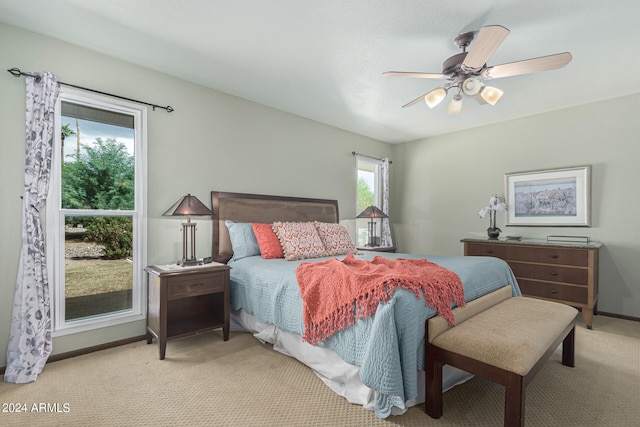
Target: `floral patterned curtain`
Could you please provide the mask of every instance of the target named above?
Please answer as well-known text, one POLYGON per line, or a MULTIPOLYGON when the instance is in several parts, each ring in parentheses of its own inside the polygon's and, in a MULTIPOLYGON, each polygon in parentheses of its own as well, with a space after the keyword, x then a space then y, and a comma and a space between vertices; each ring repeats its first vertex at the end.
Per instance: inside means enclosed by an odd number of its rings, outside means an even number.
MULTIPOLYGON (((381 177, 383 182, 382 201, 382 210, 387 216, 389 213, 389 168, 390 162, 388 158, 383 158, 380 160, 381 170, 381 177)), ((389 247, 393 246, 389 222, 389 218, 382 218, 381 242, 380 245, 384 247, 389 247)))
POLYGON ((15 290, 9 342, 7 349, 7 365, 4 376, 5 382, 26 383, 34 381, 42 370, 52 350, 50 304, 45 253, 45 244, 40 220, 39 211, 45 204, 49 183, 53 145, 55 103, 59 92, 56 76, 50 73, 34 74, 26 77, 26 160, 23 202, 22 239, 19 268, 15 290))

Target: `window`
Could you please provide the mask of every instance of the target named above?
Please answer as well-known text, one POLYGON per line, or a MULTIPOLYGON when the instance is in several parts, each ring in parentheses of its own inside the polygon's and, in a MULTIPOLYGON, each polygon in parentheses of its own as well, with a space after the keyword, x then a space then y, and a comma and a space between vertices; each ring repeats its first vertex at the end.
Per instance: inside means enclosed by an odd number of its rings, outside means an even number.
MULTIPOLYGON (((372 205, 381 208, 381 188, 380 163, 377 159, 373 159, 362 156, 356 156, 358 181, 357 184, 357 200, 356 215, 360 214, 363 210, 372 205)), ((356 219, 357 241, 357 246, 364 247, 368 242, 368 219, 356 219)), ((380 237, 380 221, 376 221, 376 235, 380 237)))
POLYGON ((144 177, 146 109, 133 104, 62 87, 56 108, 56 133, 50 191, 47 203, 48 261, 53 304, 54 334, 59 335, 102 327, 144 318, 143 268, 146 263, 144 207, 145 195, 144 177))

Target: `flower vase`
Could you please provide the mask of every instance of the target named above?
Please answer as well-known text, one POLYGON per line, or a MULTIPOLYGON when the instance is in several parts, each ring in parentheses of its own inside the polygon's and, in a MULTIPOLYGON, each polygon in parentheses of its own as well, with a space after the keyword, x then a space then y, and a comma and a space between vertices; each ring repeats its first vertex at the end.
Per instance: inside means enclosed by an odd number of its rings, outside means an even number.
POLYGON ((490 217, 490 226, 487 230, 487 232, 489 240, 497 240, 501 231, 502 230, 497 227, 496 226, 496 212, 492 210, 489 211, 490 217))

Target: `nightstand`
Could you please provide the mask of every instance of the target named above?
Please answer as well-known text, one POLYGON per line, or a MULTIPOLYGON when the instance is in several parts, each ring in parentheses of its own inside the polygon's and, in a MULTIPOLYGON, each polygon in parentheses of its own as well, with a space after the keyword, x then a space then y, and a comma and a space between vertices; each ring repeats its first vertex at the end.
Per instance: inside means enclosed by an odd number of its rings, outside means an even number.
POLYGON ((150 266, 146 268, 148 293, 146 338, 149 345, 155 336, 158 340, 160 361, 165 358, 166 344, 168 340, 187 336, 223 327, 223 338, 226 342, 229 337, 230 294, 229 281, 229 266, 218 263, 211 263, 202 266, 184 267, 173 265, 150 266))
POLYGON ((392 253, 396 251, 396 247, 393 246, 389 247, 383 247, 379 246, 373 247, 368 247, 364 246, 366 247, 357 247, 358 250, 365 251, 386 252, 392 252, 392 253))

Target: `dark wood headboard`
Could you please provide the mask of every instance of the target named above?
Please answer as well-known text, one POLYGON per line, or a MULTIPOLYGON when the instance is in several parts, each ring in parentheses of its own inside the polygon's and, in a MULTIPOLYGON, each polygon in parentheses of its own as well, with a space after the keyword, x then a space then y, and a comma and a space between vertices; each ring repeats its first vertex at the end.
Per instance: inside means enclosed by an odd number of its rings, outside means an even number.
POLYGON ((212 230, 212 256, 214 261, 226 263, 231 258, 233 253, 225 220, 231 220, 235 222, 243 222, 272 223, 277 221, 298 222, 304 221, 339 222, 338 200, 317 199, 293 197, 211 191, 211 204, 214 215, 212 230))

